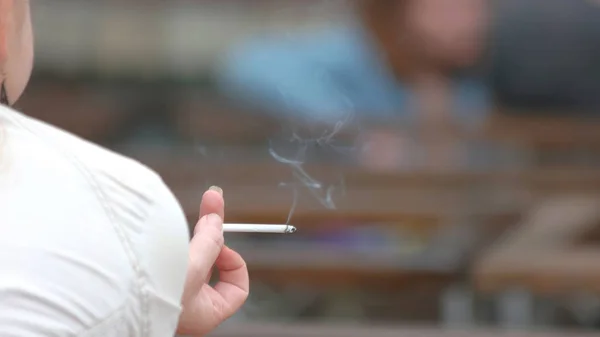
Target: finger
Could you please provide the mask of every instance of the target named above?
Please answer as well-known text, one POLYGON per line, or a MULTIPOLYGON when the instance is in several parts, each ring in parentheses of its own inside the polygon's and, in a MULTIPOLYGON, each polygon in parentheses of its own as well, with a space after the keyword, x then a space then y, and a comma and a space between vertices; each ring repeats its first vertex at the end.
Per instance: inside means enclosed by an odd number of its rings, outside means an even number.
POLYGON ((249 293, 249 279, 248 270, 245 262, 239 254, 233 250, 225 246, 216 261, 216 266, 219 271, 219 281, 214 288, 221 296, 224 303, 223 307, 227 310, 224 314, 228 317, 234 314, 243 304, 247 298, 249 293))
POLYGON ((204 194, 200 206, 200 216, 202 216, 213 213, 217 214, 223 218, 224 214, 223 212, 224 208, 223 190, 219 187, 215 186, 211 186, 204 194))
POLYGON ((223 248, 224 244, 222 221, 220 217, 216 214, 209 214, 201 218, 196 227, 196 232, 190 243, 189 260, 188 275, 189 287, 190 292, 194 293, 200 290, 203 284, 207 282, 207 278, 223 248))
MULTIPOLYGON (((216 214, 220 216, 224 221, 224 200, 222 194, 222 190, 218 187, 214 186, 204 193, 200 206, 200 217, 210 214, 216 214)), ((197 229, 193 232, 196 233, 197 229)))
POLYGON ((203 194, 202 200, 200 205, 200 209, 199 218, 209 214, 216 214, 220 216, 224 221, 224 205, 223 192, 219 187, 213 186, 207 191, 203 194))

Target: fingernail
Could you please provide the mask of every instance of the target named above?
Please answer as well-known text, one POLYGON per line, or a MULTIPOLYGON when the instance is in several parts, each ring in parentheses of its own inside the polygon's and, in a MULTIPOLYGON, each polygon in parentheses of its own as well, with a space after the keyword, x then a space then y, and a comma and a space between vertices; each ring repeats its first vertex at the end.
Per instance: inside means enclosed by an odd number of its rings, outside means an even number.
POLYGON ((216 186, 212 186, 208 189, 210 190, 218 192, 222 197, 223 195, 223 191, 220 187, 216 186))
POLYGON ((219 215, 214 213, 211 213, 206 216, 207 223, 208 222, 217 226, 223 231, 223 221, 219 215))

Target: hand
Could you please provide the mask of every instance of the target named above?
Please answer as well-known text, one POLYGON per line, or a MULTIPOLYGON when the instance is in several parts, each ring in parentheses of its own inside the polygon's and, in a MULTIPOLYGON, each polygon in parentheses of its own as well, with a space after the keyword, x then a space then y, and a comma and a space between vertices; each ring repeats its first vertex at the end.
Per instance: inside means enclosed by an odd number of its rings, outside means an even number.
POLYGON ((238 253, 224 245, 224 238, 222 229, 224 216, 224 201, 221 188, 211 187, 203 196, 200 208, 200 218, 194 230, 194 234, 189 247, 189 260, 188 271, 182 301, 183 308, 176 333, 191 336, 203 336, 215 328, 221 323, 235 313, 244 303, 249 293, 249 279, 248 272, 245 262, 238 253), (213 288, 208 284, 214 267, 219 270, 219 281, 213 288))

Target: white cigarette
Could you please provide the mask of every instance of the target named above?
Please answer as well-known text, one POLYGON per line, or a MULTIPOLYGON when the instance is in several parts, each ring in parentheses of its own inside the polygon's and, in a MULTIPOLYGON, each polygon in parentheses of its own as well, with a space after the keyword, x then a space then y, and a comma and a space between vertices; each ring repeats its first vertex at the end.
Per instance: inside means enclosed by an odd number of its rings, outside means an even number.
POLYGON ((269 233, 290 234, 296 232, 296 228, 294 226, 282 224, 248 224, 232 223, 228 223, 223 225, 223 231, 226 232, 249 233, 269 233))

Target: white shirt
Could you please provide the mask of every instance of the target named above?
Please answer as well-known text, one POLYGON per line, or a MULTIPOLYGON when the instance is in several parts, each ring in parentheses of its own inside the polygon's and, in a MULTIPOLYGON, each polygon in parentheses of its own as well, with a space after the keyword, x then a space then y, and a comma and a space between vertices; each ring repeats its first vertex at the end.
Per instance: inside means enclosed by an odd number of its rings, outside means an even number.
POLYGON ((189 236, 185 217, 175 198, 157 174, 140 164, 56 128, 0 106, 0 337, 55 336, 142 337, 173 336, 177 325, 188 259, 189 236))

